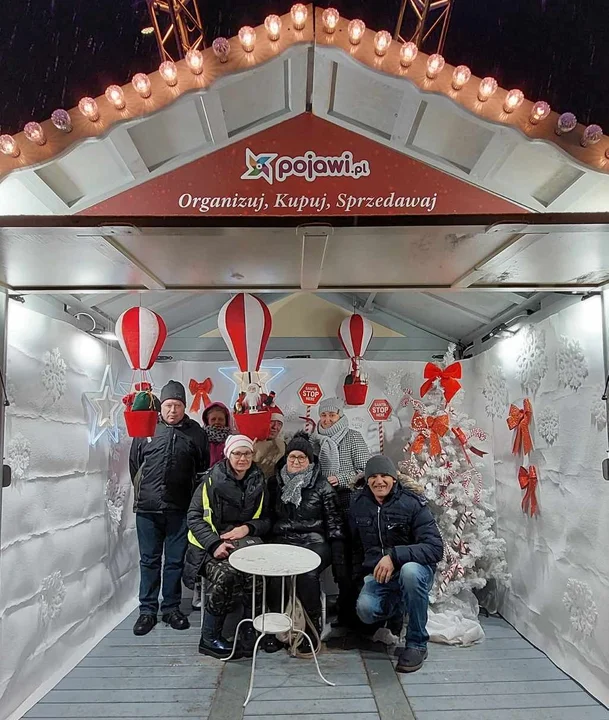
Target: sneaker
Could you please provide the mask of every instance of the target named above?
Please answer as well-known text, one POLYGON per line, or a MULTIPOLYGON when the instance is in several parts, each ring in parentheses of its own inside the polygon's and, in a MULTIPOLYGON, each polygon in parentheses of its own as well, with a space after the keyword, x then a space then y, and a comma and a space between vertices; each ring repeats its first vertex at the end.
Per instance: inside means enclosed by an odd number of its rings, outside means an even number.
POLYGON ((149 633, 154 627, 157 623, 157 617, 154 615, 145 614, 141 614, 133 627, 133 631, 134 635, 139 636, 143 636, 149 633))
POLYGON ((162 620, 176 630, 185 630, 189 628, 190 624, 188 618, 180 611, 176 609, 171 611, 167 613, 162 616, 162 620))
POLYGON ((428 655, 427 649, 415 648, 408 648, 408 647, 402 650, 398 658, 396 669, 397 672, 407 673, 419 671, 428 655))

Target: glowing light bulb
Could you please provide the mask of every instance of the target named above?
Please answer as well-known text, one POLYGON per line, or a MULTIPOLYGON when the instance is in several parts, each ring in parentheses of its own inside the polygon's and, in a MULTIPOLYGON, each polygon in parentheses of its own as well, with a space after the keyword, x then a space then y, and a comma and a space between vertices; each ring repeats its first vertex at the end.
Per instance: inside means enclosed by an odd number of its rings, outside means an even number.
POLYGON ((85 97, 80 100, 78 106, 79 110, 82 114, 84 116, 92 122, 96 122, 100 118, 98 106, 96 102, 93 98, 89 97, 85 97))
POLYGON ((270 15, 266 17, 264 24, 267 34, 269 40, 273 41, 277 41, 279 38, 282 25, 282 22, 280 17, 276 15, 270 15))
POLYGON ((216 57, 223 63, 227 62, 230 52, 230 43, 225 37, 219 37, 213 40, 212 47, 213 51, 216 57))
POLYGON ((255 30, 249 26, 243 26, 239 31, 238 36, 243 49, 246 52, 252 52, 255 46, 256 36, 255 30))
POLYGON ((191 72, 195 75, 200 75, 203 71, 203 56, 202 52, 195 48, 191 48, 186 54, 185 59, 187 65, 191 72))
POLYGON ((357 19, 355 19, 349 22, 348 29, 348 34, 349 40, 352 45, 356 45, 359 44, 364 34, 366 27, 364 21, 357 19))
POLYGON ((557 135, 561 135, 570 132, 576 128, 577 124, 577 118, 573 113, 567 112, 560 115, 558 119, 555 131, 557 135))
POLYGON ((465 65, 460 65, 454 69, 452 79, 452 85, 453 89, 458 91, 463 88, 466 83, 470 80, 471 76, 471 70, 465 65))
POLYGON ((308 15, 308 11, 306 6, 301 3, 297 3, 291 7, 291 17, 293 25, 295 30, 302 30, 305 26, 308 15))
POLYGON ((524 100, 524 94, 521 90, 517 89, 511 89, 506 95, 503 105, 503 109, 505 113, 509 114, 513 112, 523 104, 524 100))
POLYGON ((538 123, 549 116, 551 110, 548 103, 544 101, 539 101, 534 104, 529 118, 529 122, 534 125, 538 124, 538 123))
POLYGON ((177 67, 173 61, 164 61, 159 67, 159 72, 162 77, 166 83, 169 87, 173 87, 177 85, 178 80, 177 67))
POLYGON ((52 112, 51 118, 51 122, 60 131, 68 133, 72 131, 72 123, 70 114, 66 110, 62 109, 58 109, 52 112))
POLYGON ((494 78, 490 77, 485 77, 480 83, 478 90, 478 100, 481 102, 486 102, 496 91, 498 87, 498 83, 494 78))
POLYGON ((126 105, 124 95, 122 88, 117 85, 112 85, 107 88, 105 92, 105 96, 108 101, 115 109, 120 110, 124 109, 126 105))
POLYGON ((603 133, 602 129, 599 125, 593 124, 585 128, 580 143, 582 147, 587 147, 594 144, 598 143, 602 139, 603 133))
POLYGON ((384 56, 389 48, 392 42, 392 38, 391 34, 387 31, 380 31, 375 34, 374 39, 374 46, 375 52, 377 56, 384 56))
POLYGON ((151 83, 149 77, 144 73, 137 73, 132 79, 132 84, 137 93, 143 98, 146 99, 151 96, 151 83))
POLYGON ((331 34, 334 33, 338 24, 340 17, 339 12, 334 8, 328 8, 322 12, 322 21, 325 33, 331 34))
POLYGON ((434 79, 438 77, 445 65, 445 61, 442 55, 438 54, 432 54, 428 59, 427 63, 427 67, 426 74, 429 79, 434 79))
POLYGON ((418 49, 415 43, 411 42, 405 42, 402 46, 400 50, 400 64, 404 67, 410 67, 416 58, 418 54, 418 49))
POLYGON ((6 134, 0 136, 0 152, 8 156, 15 158, 20 155, 20 150, 16 141, 11 135, 6 134))
POLYGON ((42 127, 39 123, 35 122, 28 122, 24 128, 24 134, 28 140, 40 146, 44 145, 46 142, 46 136, 42 127))

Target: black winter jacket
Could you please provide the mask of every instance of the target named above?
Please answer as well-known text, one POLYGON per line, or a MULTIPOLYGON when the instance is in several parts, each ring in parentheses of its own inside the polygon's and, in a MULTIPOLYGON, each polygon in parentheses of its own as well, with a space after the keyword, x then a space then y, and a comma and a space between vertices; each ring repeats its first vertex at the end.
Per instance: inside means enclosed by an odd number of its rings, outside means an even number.
POLYGON ((166 511, 179 511, 186 512, 189 506, 197 476, 209 468, 209 445, 207 435, 197 422, 186 416, 179 425, 168 425, 160 418, 153 438, 134 438, 131 447, 129 463, 131 479, 134 484, 134 511, 156 513, 166 511))
POLYGON ((376 565, 384 555, 390 555, 397 570, 410 561, 433 567, 443 558, 443 542, 435 521, 424 497, 418 495, 397 483, 382 505, 378 504, 371 490, 367 487, 353 495, 349 512, 349 522, 354 544, 354 574, 359 577, 371 573, 376 565))
POLYGON ((270 534, 279 542, 304 546, 337 540, 344 540, 344 531, 342 517, 339 509, 337 493, 322 474, 320 465, 316 462, 312 478, 308 485, 302 488, 300 505, 296 507, 291 503, 284 503, 281 498, 284 483, 279 472, 269 480, 269 492, 271 500, 272 529, 270 534))
POLYGON ((189 542, 186 555, 183 579, 186 586, 192 589, 196 578, 200 573, 202 565, 214 552, 222 542, 220 535, 240 525, 248 525, 251 536, 264 536, 269 532, 271 524, 269 512, 269 495, 263 473, 255 463, 242 480, 236 480, 227 459, 215 464, 194 492, 187 515, 187 521, 189 529, 189 542))

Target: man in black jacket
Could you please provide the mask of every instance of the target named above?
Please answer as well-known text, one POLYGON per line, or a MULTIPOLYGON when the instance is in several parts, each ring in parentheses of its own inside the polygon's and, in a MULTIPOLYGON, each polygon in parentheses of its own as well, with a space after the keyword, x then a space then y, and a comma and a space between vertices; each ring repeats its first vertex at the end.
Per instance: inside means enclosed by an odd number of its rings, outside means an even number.
POLYGON ((413 672, 419 670, 427 656, 428 635, 426 631, 429 597, 437 564, 443 557, 443 541, 425 498, 406 489, 397 481, 398 475, 394 464, 388 457, 377 455, 369 459, 365 469, 366 487, 353 497, 350 509, 350 529, 354 538, 355 556, 355 572, 365 581, 357 601, 357 614, 362 622, 369 625, 384 621, 400 625, 406 611, 409 617, 405 648, 400 654, 396 669, 400 672, 413 672))
POLYGON ((189 628, 188 619, 180 612, 181 594, 181 580, 187 543, 187 526, 186 515, 197 479, 209 466, 209 446, 207 436, 201 427, 185 414, 186 398, 184 386, 180 382, 171 380, 163 387, 161 393, 161 415, 153 438, 134 438, 130 453, 130 472, 134 487, 134 507, 140 555, 140 615, 133 628, 134 635, 144 635, 151 631, 157 622, 163 553, 164 561, 162 584, 162 620, 178 631, 189 628))

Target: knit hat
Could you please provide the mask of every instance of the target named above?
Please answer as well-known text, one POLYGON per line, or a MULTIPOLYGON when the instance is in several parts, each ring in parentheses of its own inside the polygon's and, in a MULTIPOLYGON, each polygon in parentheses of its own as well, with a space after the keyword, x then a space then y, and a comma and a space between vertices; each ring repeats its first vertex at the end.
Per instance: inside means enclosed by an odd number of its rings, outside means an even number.
POLYGON ((248 436, 237 434, 239 435, 232 435, 227 438, 224 449, 225 458, 228 458, 233 451, 239 448, 244 448, 253 452, 254 448, 253 442, 248 436))
POLYGON ((271 412, 271 421, 278 421, 282 423, 283 425, 284 421, 284 415, 280 408, 275 406, 274 406, 270 408, 271 412))
POLYGON ((286 459, 292 451, 299 451, 306 455, 310 463, 313 462, 315 456, 313 447, 306 432, 297 432, 286 447, 286 459))
POLYGON ((333 397, 324 399, 320 402, 318 408, 319 414, 326 412, 335 412, 341 414, 344 406, 343 402, 337 397, 333 397))
POLYGON ((397 470, 392 460, 388 457, 384 455, 376 455, 371 457, 370 457, 365 466, 365 474, 366 482, 371 476, 378 475, 387 475, 397 480, 397 470))
POLYGON ((186 394, 184 386, 181 382, 174 380, 170 380, 162 389, 160 398, 161 404, 168 400, 176 400, 180 401, 186 406, 186 394))

